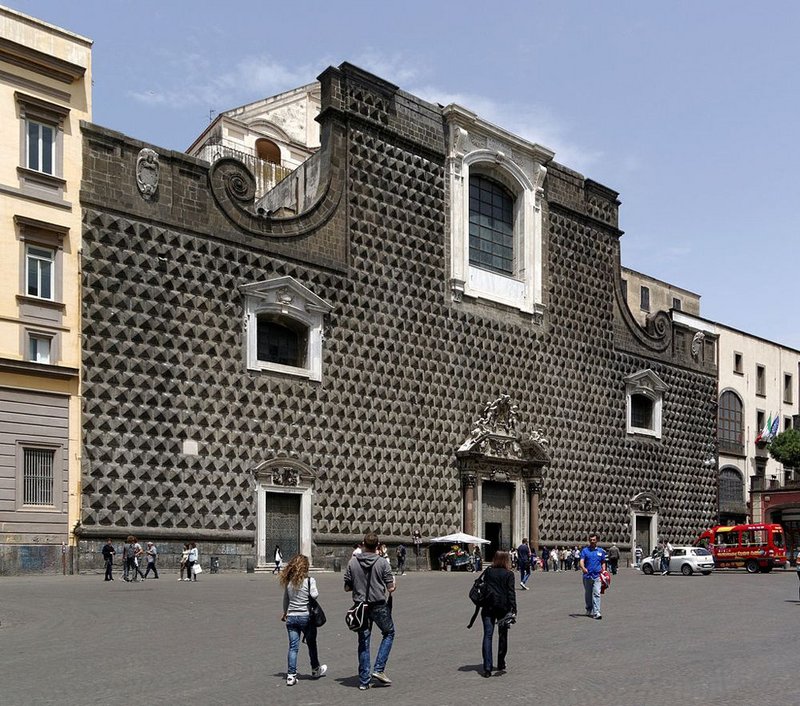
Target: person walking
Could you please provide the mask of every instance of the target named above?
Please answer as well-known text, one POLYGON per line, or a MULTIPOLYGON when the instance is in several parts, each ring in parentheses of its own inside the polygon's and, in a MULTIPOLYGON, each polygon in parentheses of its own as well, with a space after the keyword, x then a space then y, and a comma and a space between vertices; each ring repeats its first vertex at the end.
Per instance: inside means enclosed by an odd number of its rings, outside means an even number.
POLYGON ((279 577, 280 585, 284 588, 283 613, 281 620, 285 622, 289 640, 286 684, 291 687, 297 683, 297 659, 301 635, 308 648, 313 679, 320 678, 327 672, 327 665, 320 664, 317 643, 317 627, 310 622, 309 599, 318 597, 319 593, 315 579, 309 576, 309 559, 304 555, 298 554, 292 557, 279 577))
POLYGON ((582 549, 580 556, 580 566, 582 573, 584 592, 586 615, 598 620, 602 619, 601 610, 601 584, 600 575, 606 568, 606 552, 601 548, 597 546, 597 535, 593 533, 589 537, 589 544, 582 549))
POLYGON ((188 560, 190 549, 189 543, 184 543, 179 566, 180 570, 179 577, 178 581, 190 580, 188 572, 188 560), (184 580, 184 572, 186 572, 187 576, 184 580))
POLYGON ((283 559, 280 547, 276 543, 274 553, 274 557, 275 567, 273 571, 273 575, 280 572, 282 564, 283 559))
POLYGON ((669 571, 670 558, 672 554, 673 548, 671 544, 665 539, 662 542, 661 571, 661 575, 668 575, 669 571))
POLYGON ((102 548, 102 552, 105 564, 105 581, 113 581, 112 571, 113 569, 113 558, 116 553, 112 541, 109 537, 106 543, 102 548))
POLYGON ((483 629, 482 650, 483 668, 482 677, 491 678, 493 667, 493 638, 495 626, 498 625, 497 671, 505 671, 507 667, 506 660, 508 645, 508 637, 509 623, 505 620, 509 614, 516 616, 517 608, 514 584, 514 575, 511 569, 509 552, 497 551, 494 555, 491 566, 484 572, 486 596, 491 596, 491 607, 482 607, 481 614, 483 629))
POLYGON ((641 566, 642 559, 643 555, 643 550, 640 545, 636 545, 634 555, 635 560, 635 564, 637 568, 641 566))
POLYGON ((401 575, 405 575, 405 568, 407 551, 405 546, 401 542, 398 546, 396 550, 397 564, 397 573, 401 575))
POLYGON ((127 576, 126 581, 138 581, 140 577, 145 578, 138 565, 138 558, 141 553, 141 547, 138 543, 136 537, 129 535, 126 541, 125 554, 126 560, 127 576))
POLYGON ((609 565, 612 575, 616 575, 620 556, 620 551, 618 547, 615 542, 609 547, 607 554, 608 565, 609 565))
POLYGON ((575 546, 572 551, 573 557, 573 569, 577 572, 580 568, 580 555, 581 549, 577 546, 575 546))
POLYGON ((379 544, 377 534, 370 532, 364 537, 362 553, 352 557, 344 574, 344 590, 352 593, 354 602, 364 602, 368 604, 366 625, 358 631, 359 690, 370 689, 372 677, 387 686, 392 683, 385 671, 395 634, 391 608, 391 595, 395 590, 396 586, 389 562, 375 552, 379 544), (373 624, 377 625, 383 635, 374 663, 374 670, 370 672, 370 638, 373 624))
POLYGON ((195 565, 198 564, 199 558, 199 552, 195 543, 191 542, 189 546, 189 553, 187 559, 187 581, 192 581, 197 582, 197 575, 195 572, 195 565))
POLYGON ((157 549, 152 541, 147 543, 147 548, 145 552, 147 563, 147 567, 143 578, 146 579, 152 570, 155 579, 159 579, 156 563, 158 553, 157 549))
POLYGON ((554 572, 559 572, 559 551, 557 547, 551 549, 550 555, 554 572))
POLYGON ((542 567, 543 571, 549 572, 550 554, 550 550, 546 547, 542 547, 541 551, 542 567))
POLYGON ((517 549, 517 562, 520 574, 520 585, 523 590, 528 590, 527 583, 531 574, 531 553, 527 538, 523 538, 522 542, 517 549))
POLYGON ((129 565, 127 560, 128 548, 128 544, 124 543, 123 545, 121 558, 123 571, 123 580, 127 582, 129 579, 129 565))

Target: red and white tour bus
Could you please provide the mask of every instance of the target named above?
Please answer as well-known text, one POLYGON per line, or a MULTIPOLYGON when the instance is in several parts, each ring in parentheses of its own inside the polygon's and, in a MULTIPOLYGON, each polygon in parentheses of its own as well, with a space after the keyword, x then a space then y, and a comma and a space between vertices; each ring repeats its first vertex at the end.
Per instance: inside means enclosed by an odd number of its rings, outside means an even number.
POLYGON ((716 566, 722 568, 745 567, 748 573, 767 573, 775 567, 784 567, 787 560, 783 528, 778 524, 755 523, 731 526, 716 526, 703 532, 694 544, 709 549, 714 556, 716 566))

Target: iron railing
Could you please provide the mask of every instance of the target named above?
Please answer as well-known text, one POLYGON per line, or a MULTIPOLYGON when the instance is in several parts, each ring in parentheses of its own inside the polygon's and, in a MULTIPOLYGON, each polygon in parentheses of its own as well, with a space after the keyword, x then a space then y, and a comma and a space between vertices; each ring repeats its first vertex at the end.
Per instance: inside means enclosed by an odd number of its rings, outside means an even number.
POLYGON ((256 185, 256 201, 293 171, 291 168, 263 160, 251 151, 241 145, 217 136, 211 136, 202 146, 195 156, 199 158, 212 163, 224 157, 234 158, 244 163, 254 176, 256 185))

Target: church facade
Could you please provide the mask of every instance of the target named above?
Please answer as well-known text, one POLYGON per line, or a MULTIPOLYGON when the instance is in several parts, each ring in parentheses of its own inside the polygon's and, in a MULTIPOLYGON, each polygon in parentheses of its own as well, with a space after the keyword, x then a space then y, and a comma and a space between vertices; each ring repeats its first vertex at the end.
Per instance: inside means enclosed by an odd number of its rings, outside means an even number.
POLYGON ((435 106, 347 63, 320 75, 320 150, 262 199, 250 169, 228 156, 211 163, 153 146, 96 125, 84 124, 83 227, 83 458, 79 551, 81 567, 92 565, 100 541, 133 533, 167 549, 190 540, 231 567, 266 566, 275 545, 311 555, 316 566, 334 566, 370 528, 389 544, 464 530, 506 548, 530 535, 539 546, 573 546, 594 530, 604 543, 651 548, 660 535, 682 543, 712 524, 716 507, 717 473, 705 463, 716 437, 716 338, 657 312, 640 327, 625 302, 620 282, 618 193, 558 163, 553 152, 492 125, 461 106, 435 106))

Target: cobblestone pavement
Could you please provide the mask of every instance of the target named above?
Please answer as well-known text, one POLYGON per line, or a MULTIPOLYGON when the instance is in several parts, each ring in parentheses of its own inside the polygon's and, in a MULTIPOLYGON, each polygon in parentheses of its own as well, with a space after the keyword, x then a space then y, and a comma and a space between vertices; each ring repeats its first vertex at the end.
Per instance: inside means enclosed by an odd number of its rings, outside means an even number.
POLYGON ((475 703, 651 706, 674 704, 783 706, 800 703, 797 687, 796 621, 800 616, 797 579, 793 571, 751 576, 739 571, 719 572, 711 576, 645 576, 624 568, 603 600, 603 621, 584 618, 580 578, 572 572, 533 574, 530 591, 518 592, 519 622, 511 628, 507 673, 484 679, 479 675, 481 628, 465 629, 473 608, 466 597, 474 575, 449 573, 411 573, 399 578, 395 604, 397 635, 387 671, 395 683, 363 692, 357 691, 356 637, 344 627, 343 615, 350 602, 342 589, 341 574, 317 574, 322 602, 330 621, 320 632, 320 657, 328 666, 328 676, 311 681, 305 645, 301 645, 298 685, 285 686, 286 632, 280 620, 282 594, 273 576, 236 574, 203 575, 197 584, 176 581, 176 575, 163 570, 161 579, 137 584, 105 583, 101 576, 0 578, 0 703, 4 706, 26 704, 184 704, 195 706, 210 704, 456 704, 475 703))

